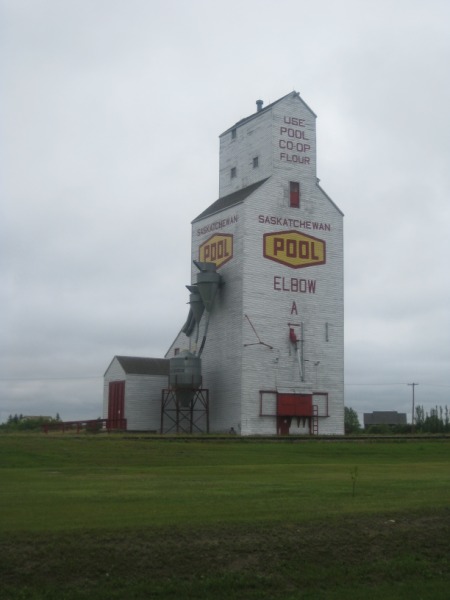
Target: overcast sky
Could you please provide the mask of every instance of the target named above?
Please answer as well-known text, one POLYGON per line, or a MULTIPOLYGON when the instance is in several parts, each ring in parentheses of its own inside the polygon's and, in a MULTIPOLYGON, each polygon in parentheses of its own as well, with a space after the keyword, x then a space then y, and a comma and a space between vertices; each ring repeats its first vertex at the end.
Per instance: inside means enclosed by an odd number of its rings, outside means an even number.
POLYGON ((345 350, 346 404, 359 412, 394 410, 411 414, 412 382, 417 382, 414 399, 426 409, 450 403, 450 2, 446 0, 315 0, 227 0, 0 0, 1 108, 0 300, 2 325, 0 343, 0 423, 13 413, 59 415, 65 420, 101 417, 103 375, 114 355, 163 357, 185 319, 190 267, 190 222, 218 197, 218 135, 240 119, 254 112, 257 98, 268 104, 295 89, 317 115, 317 174, 324 189, 345 214, 345 350))

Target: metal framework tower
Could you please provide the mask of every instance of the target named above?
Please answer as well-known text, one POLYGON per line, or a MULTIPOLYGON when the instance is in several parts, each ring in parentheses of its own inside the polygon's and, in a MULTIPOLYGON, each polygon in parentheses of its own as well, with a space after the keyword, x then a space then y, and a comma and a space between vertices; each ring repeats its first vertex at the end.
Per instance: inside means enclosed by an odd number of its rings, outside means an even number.
POLYGON ((162 389, 161 404, 161 420, 160 433, 183 433, 187 434, 198 433, 209 433, 209 389, 191 389, 192 397, 187 405, 181 402, 174 388, 162 389))

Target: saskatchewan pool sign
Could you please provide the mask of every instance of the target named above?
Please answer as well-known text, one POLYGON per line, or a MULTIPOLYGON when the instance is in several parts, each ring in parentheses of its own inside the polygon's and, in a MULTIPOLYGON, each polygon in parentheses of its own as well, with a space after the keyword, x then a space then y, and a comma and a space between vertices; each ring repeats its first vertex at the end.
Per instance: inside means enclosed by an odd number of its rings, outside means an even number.
POLYGON ((304 234, 294 230, 290 230, 264 234, 263 239, 263 254, 265 258, 295 269, 318 265, 325 264, 326 260, 326 242, 318 238, 304 234))
POLYGON ((199 246, 199 262, 210 262, 215 264, 217 269, 218 268, 230 260, 233 256, 233 235, 229 234, 216 234, 209 238, 199 246))

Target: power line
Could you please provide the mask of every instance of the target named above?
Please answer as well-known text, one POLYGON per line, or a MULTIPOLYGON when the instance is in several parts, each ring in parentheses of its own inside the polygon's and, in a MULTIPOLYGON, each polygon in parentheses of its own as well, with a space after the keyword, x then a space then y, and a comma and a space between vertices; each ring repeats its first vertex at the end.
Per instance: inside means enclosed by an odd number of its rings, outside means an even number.
POLYGON ((389 382, 391 383, 346 383, 343 385, 348 386, 380 386, 399 385, 405 385, 406 383, 407 382, 397 383, 393 383, 389 382))
MULTIPOLYGON (((412 385, 404 381, 400 383, 396 382, 392 382, 390 383, 345 383, 344 386, 394 386, 399 385, 397 386, 412 385)), ((445 388, 450 387, 450 384, 444 384, 424 383, 422 381, 421 385, 429 387, 443 387, 445 388)))
MULTIPOLYGON (((0 382, 13 382, 17 381, 20 382, 31 381, 29 382, 38 381, 75 381, 90 380, 103 379, 103 375, 91 375, 87 376, 52 377, 0 377, 0 382)), ((385 386, 397 386, 412 385, 407 382, 383 382, 379 383, 344 383, 344 387, 357 387, 362 386, 366 387, 385 386)), ((450 388, 450 384, 426 383, 421 382, 421 386, 450 388)))
POLYGON ((14 382, 15 381, 21 382, 28 381, 32 382, 33 381, 71 381, 75 380, 77 381, 86 380, 103 379, 103 376, 96 375, 98 376, 85 376, 63 377, 35 377, 27 378, 23 377, 13 378, 0 378, 0 381, 6 381, 4 382, 10 381, 14 382))

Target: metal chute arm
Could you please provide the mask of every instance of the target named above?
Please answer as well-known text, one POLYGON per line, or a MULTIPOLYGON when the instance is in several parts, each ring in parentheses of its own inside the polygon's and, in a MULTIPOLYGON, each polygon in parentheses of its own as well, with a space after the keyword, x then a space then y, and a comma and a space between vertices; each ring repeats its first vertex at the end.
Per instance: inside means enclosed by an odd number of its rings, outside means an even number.
POLYGON ((187 337, 190 337, 195 327, 196 323, 196 321, 192 310, 190 307, 187 319, 181 330, 182 332, 186 334, 187 337))

